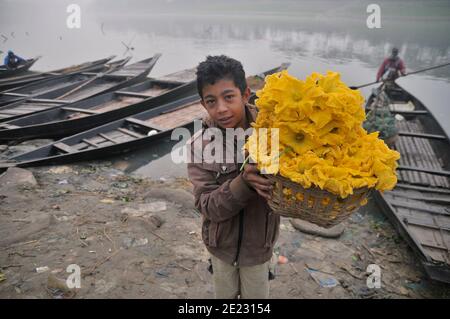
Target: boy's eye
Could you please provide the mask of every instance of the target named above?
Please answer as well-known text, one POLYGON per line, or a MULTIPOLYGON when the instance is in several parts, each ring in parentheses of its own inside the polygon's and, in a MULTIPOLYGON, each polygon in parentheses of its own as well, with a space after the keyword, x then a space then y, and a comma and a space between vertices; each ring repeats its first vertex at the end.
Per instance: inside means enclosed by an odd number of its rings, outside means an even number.
POLYGON ((212 105, 215 101, 216 100, 206 100, 206 104, 208 105, 212 105))
POLYGON ((229 100, 233 99, 234 95, 229 95, 225 96, 226 101, 227 100, 229 100))

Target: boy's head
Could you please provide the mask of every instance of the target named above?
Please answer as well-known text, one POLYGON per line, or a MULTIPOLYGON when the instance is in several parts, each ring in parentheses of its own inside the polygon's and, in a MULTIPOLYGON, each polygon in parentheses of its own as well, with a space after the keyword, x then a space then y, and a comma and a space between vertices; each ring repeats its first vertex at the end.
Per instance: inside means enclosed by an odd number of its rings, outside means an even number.
POLYGON ((220 56, 208 56, 206 60, 200 63, 197 68, 197 85, 202 104, 205 108, 212 119, 220 126, 224 128, 230 128, 243 127, 245 123, 245 106, 250 96, 250 91, 247 85, 245 74, 241 62, 223 55, 222 55, 220 56))

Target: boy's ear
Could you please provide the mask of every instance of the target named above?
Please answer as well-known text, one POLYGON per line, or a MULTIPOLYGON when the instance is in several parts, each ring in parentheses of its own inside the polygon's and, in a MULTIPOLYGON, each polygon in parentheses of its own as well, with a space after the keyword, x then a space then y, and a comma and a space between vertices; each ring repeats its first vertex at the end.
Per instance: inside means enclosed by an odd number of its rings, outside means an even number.
POLYGON ((247 85, 247 87, 244 92, 243 97, 244 102, 247 103, 248 103, 249 100, 251 95, 251 91, 249 87, 247 85))

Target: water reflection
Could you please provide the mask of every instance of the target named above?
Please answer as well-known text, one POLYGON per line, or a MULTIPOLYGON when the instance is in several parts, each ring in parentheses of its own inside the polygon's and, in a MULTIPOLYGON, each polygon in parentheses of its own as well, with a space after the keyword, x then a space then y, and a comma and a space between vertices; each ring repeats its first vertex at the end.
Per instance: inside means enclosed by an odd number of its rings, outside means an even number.
MULTIPOLYGON (((330 69, 340 72, 344 81, 350 85, 364 84, 373 81, 378 67, 394 45, 400 49, 400 55, 406 61, 407 72, 450 61, 450 2, 435 0, 426 1, 378 0, 382 10, 382 29, 371 30, 366 27, 366 5, 372 1, 354 1, 348 0, 334 1, 248 0, 138 1, 77 0, 83 11, 81 30, 70 30, 65 26, 66 6, 74 1, 66 0, 46 0, 42 1, 20 0, 2 0, 0 4, 0 33, 8 36, 7 42, 0 40, 0 50, 14 49, 19 55, 30 56, 42 54, 43 58, 36 64, 36 68, 47 70, 115 54, 121 57, 125 49, 121 42, 127 43, 133 38, 133 61, 146 58, 160 51, 163 55, 150 75, 157 76, 195 66, 209 54, 227 54, 241 60, 248 74, 259 73, 287 61, 291 62, 290 73, 303 78, 313 71, 324 72, 330 69), (14 31, 15 37, 9 36, 14 31)), ((446 131, 450 132, 450 112, 447 106, 450 96, 450 66, 405 78, 410 92, 419 96, 423 103, 432 110, 446 131)), ((146 171, 145 164, 151 162, 154 167, 152 174, 159 176, 161 172, 172 169, 177 171, 177 167, 164 169, 170 144, 164 143, 130 155, 129 170, 146 171)), ((368 96, 372 88, 362 89, 363 95, 368 96)))

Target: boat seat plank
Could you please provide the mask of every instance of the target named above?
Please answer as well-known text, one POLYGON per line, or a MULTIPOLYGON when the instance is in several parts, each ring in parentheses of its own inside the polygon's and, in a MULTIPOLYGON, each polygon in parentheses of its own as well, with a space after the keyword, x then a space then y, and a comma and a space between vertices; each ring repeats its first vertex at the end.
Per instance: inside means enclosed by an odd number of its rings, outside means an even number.
POLYGON ((92 141, 91 141, 88 139, 82 139, 83 142, 92 146, 98 148, 98 145, 92 141))
POLYGON ((398 190, 397 188, 389 193, 392 195, 396 195, 395 196, 407 198, 427 202, 432 202, 446 205, 450 205, 450 195, 442 194, 436 194, 435 196, 425 195, 417 191, 406 190, 398 190))
POLYGON ((143 94, 153 97, 161 95, 164 93, 169 91, 171 89, 169 88, 165 88, 157 86, 155 86, 153 87, 148 89, 141 92, 143 94))
POLYGON ((4 124, 0 124, 0 129, 13 129, 20 128, 20 126, 13 125, 5 123, 4 124))
POLYGON ((402 188, 407 189, 417 190, 422 192, 441 193, 446 194, 450 194, 450 189, 433 188, 429 187, 424 187, 412 185, 397 183, 396 188, 394 189, 399 189, 397 188, 404 189, 402 188))
POLYGON ((427 115, 429 114, 428 111, 421 110, 413 111, 405 111, 395 110, 391 110, 391 113, 403 115, 427 115))
POLYGON ((91 114, 96 114, 100 113, 99 111, 90 109, 86 109, 70 107, 63 107, 60 109, 67 111, 82 113, 91 114))
POLYGON ((172 111, 164 113, 149 120, 145 121, 151 125, 157 125, 166 129, 173 129, 187 124, 197 119, 199 119, 205 116, 206 112, 203 106, 198 102, 193 103, 182 107, 172 111))
POLYGON ((152 97, 152 95, 149 95, 141 93, 126 91, 116 91, 115 94, 118 95, 133 97, 146 99, 147 98, 152 97))
POLYGON ((30 110, 26 110, 19 108, 15 108, 13 109, 9 109, 1 110, 0 112, 1 114, 10 115, 21 115, 25 114, 30 113, 30 110))
POLYGON ((28 102, 38 102, 43 103, 60 104, 69 104, 74 102, 72 101, 66 100, 52 99, 34 98, 30 98, 32 99, 27 99, 28 102))
POLYGON ((154 129, 158 131, 162 131, 165 129, 162 127, 157 126, 159 125, 154 125, 149 123, 145 121, 140 120, 135 118, 126 118, 126 121, 136 125, 143 126, 150 129, 154 129))
POLYGON ((0 94, 6 96, 21 97, 28 97, 29 95, 30 94, 25 94, 13 92, 4 92, 0 94))
POLYGON ((450 216, 450 210, 447 208, 439 205, 429 204, 425 204, 421 202, 417 201, 401 199, 392 197, 393 196, 387 196, 391 205, 395 207, 399 207, 411 209, 415 210, 428 212, 433 214, 450 216))
POLYGON ((402 220, 405 225, 410 229, 421 244, 426 246, 435 248, 443 251, 448 255, 440 256, 445 258, 440 261, 445 261, 448 256, 449 258, 450 236, 450 218, 442 216, 440 218, 435 216, 416 215, 415 212, 408 209, 401 209, 396 212, 397 217, 402 220))
POLYGON ((448 139, 445 136, 441 135, 432 134, 418 133, 410 132, 400 131, 398 132, 399 136, 408 136, 420 138, 431 139, 444 140, 448 139))
POLYGON ((439 219, 434 216, 416 216, 411 210, 401 208, 395 213, 397 218, 403 222, 411 236, 413 236, 417 243, 422 246, 422 249, 431 256, 433 260, 443 262, 449 263, 450 261, 449 249, 450 245, 450 238, 449 217, 443 217, 439 219), (446 218, 448 220, 443 220, 442 218, 446 218))
POLYGON ((140 138, 145 137, 145 135, 129 130, 125 128, 120 127, 120 128, 116 129, 123 133, 131 136, 136 138, 140 138))
POLYGON ((113 144, 117 144, 117 141, 114 139, 102 133, 99 133, 98 135, 105 139, 106 140, 107 140, 113 143, 113 144))
POLYGON ((440 170, 433 170, 420 167, 404 166, 399 166, 398 169, 403 170, 413 171, 418 172, 422 172, 426 173, 433 174, 450 177, 450 171, 440 170))
POLYGON ((70 153, 77 152, 77 149, 74 148, 66 144, 60 142, 58 143, 53 144, 53 148, 54 147, 66 153, 70 153))

